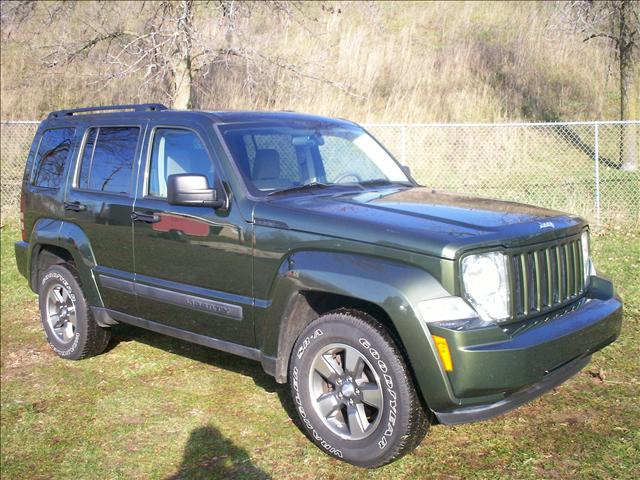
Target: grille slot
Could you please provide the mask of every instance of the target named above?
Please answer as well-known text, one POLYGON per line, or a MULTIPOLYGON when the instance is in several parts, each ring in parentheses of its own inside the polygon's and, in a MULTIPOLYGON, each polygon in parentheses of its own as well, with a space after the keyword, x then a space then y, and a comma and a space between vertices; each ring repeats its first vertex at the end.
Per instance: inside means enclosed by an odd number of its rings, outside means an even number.
POLYGON ((585 289, 583 271, 582 248, 580 238, 573 238, 552 246, 541 247, 510 255, 511 276, 513 288, 512 293, 512 310, 514 318, 519 319, 558 308, 575 300, 584 293, 585 289))

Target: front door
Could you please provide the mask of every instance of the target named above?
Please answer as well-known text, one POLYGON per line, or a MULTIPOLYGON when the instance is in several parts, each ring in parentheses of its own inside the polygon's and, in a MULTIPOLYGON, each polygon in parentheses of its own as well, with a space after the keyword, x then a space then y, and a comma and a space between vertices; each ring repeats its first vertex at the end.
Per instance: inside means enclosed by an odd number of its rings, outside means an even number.
POLYGON ((254 346, 252 289, 251 278, 251 239, 249 227, 233 204, 223 212, 209 207, 175 206, 167 203, 167 177, 172 174, 189 173, 205 175, 212 187, 219 170, 209 145, 205 142, 207 131, 176 126, 156 126, 151 129, 147 146, 147 164, 138 187, 139 194, 134 206, 134 236, 136 287, 140 317, 179 329, 248 346, 254 346))

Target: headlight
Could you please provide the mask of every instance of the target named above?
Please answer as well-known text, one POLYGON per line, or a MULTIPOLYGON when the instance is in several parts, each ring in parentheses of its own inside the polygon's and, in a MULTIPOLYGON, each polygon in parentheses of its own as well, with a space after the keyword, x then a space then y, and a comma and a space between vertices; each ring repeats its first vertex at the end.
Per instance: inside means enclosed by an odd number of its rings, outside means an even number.
POLYGON ((590 275, 596 275, 595 268, 592 261, 590 257, 589 248, 589 233, 586 229, 581 236, 581 244, 582 250, 583 266, 584 284, 586 289, 588 282, 590 275))
POLYGON ((464 257, 461 266, 464 295, 477 311, 483 320, 497 322, 509 318, 510 308, 510 302, 507 263, 507 257, 499 252, 491 252, 464 257))

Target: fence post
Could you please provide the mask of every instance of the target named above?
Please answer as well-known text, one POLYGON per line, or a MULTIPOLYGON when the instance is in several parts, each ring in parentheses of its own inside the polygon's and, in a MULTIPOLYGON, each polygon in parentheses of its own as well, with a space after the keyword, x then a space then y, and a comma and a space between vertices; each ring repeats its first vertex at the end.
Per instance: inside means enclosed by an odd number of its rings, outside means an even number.
POLYGON ((594 166, 595 188, 595 203, 596 225, 598 227, 600 227, 601 216, 600 193, 600 187, 599 164, 599 124, 596 122, 594 122, 594 132, 595 136, 594 141, 594 166))
POLYGON ((404 124, 402 125, 401 126, 401 162, 403 165, 407 165, 406 152, 406 125, 404 124))

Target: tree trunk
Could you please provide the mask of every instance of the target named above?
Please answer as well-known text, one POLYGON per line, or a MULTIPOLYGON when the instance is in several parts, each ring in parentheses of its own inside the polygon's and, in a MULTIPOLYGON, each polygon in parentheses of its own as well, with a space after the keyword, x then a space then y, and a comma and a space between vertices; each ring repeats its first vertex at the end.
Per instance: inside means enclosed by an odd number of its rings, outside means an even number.
POLYGON ((176 60, 173 66, 174 90, 174 97, 172 107, 175 109, 189 109, 193 106, 192 102, 193 98, 192 75, 190 57, 188 56, 176 60))
POLYGON ((178 16, 177 23, 177 46, 172 63, 174 86, 174 93, 173 108, 178 109, 188 109, 193 107, 193 86, 192 82, 193 76, 191 56, 192 44, 193 5, 191 0, 183 0, 180 4, 176 4, 178 16))
MULTIPOLYGON (((632 10, 631 0, 624 0, 620 5, 620 35, 618 44, 619 54, 620 80, 620 120, 632 120, 634 115, 633 111, 636 102, 630 102, 629 97, 629 92, 632 92, 632 73, 634 68, 632 56, 631 20, 632 10)), ((634 125, 621 125, 620 153, 620 162, 622 170, 629 171, 635 171, 638 167, 638 128, 634 125)))

